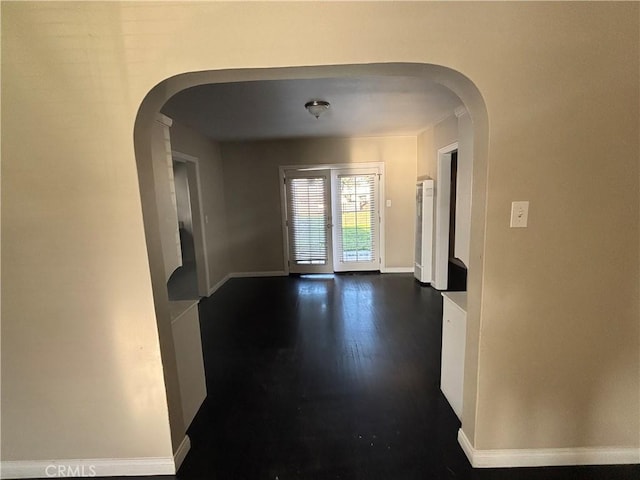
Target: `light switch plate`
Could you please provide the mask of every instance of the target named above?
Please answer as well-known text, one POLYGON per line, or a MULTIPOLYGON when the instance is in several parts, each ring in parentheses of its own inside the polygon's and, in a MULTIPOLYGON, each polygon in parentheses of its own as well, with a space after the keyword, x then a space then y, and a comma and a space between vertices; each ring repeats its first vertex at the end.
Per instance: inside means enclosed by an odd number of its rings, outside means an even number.
POLYGON ((387 199, 386 202, 386 207, 391 207, 391 203, 392 203, 390 199, 387 199))
POLYGON ((512 203, 510 225, 511 228, 523 228, 527 227, 528 219, 529 201, 514 201, 512 203))

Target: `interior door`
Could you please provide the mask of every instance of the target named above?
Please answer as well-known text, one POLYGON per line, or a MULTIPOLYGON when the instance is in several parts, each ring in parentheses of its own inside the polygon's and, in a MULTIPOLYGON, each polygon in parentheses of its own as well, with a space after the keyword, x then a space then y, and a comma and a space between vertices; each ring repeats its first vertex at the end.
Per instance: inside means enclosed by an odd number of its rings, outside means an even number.
POLYGON ((335 223, 333 234, 333 264, 335 272, 356 271, 380 271, 380 225, 379 172, 377 168, 366 169, 340 169, 332 171, 333 195, 333 216, 335 223))
POLYGON ((289 272, 294 273, 333 273, 332 237, 331 232, 332 227, 331 190, 331 175, 329 170, 313 170, 311 171, 285 171, 286 221, 289 261, 289 272))

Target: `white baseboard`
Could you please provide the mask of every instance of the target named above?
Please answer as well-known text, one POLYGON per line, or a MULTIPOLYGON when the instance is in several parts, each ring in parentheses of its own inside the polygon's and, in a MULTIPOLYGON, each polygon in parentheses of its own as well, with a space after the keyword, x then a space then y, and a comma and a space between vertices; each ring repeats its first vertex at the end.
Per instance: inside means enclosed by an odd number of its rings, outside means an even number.
POLYGON ((285 276, 288 274, 284 271, 263 271, 259 272, 233 272, 229 274, 229 278, 240 278, 261 277, 274 277, 285 276))
POLYGON ((471 464, 475 468, 531 467, 548 466, 597 465, 636 464, 640 463, 640 448, 628 447, 590 447, 568 448, 520 449, 478 450, 473 447, 461 428, 458 432, 458 441, 471 464))
POLYGON ((112 476, 134 476, 173 475, 176 471, 173 457, 142 457, 144 458, 92 459, 77 459, 30 461, 6 461, 0 462, 0 478, 5 479, 64 477, 89 477, 112 476))
POLYGON ((408 267, 386 267, 382 269, 381 268, 381 273, 414 273, 414 269, 413 265, 408 267))
POLYGON ((226 283, 226 282, 230 277, 231 279, 230 274, 227 274, 218 282, 209 289, 208 296, 210 296, 211 295, 226 283))
POLYGON ((191 447, 189 435, 185 435, 184 439, 182 441, 178 447, 174 454, 174 459, 175 471, 177 472, 183 462, 191 447))

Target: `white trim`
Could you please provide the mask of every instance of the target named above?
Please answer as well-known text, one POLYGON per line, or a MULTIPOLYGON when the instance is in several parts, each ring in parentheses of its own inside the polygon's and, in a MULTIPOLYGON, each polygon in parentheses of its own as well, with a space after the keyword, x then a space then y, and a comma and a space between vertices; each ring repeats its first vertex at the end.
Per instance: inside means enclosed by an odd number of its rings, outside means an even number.
POLYGON ((455 116, 458 118, 462 116, 467 113, 467 112, 466 108, 462 105, 462 106, 457 107, 454 111, 455 116))
POLYGON ((199 158, 191 155, 180 152, 181 151, 172 150, 172 156, 177 158, 181 161, 186 162, 198 163, 199 162, 199 158))
POLYGON ((202 295, 207 291, 211 289, 211 283, 209 271, 208 248, 207 244, 206 227, 204 207, 202 196, 202 185, 200 175, 200 166, 198 158, 178 151, 172 150, 172 158, 182 162, 188 162, 194 164, 197 195, 197 200, 199 208, 199 219, 201 234, 201 239, 203 250, 202 254, 203 258, 203 262, 202 269, 204 270, 205 278, 205 284, 199 294, 202 295))
POLYGON ((210 288, 208 292, 208 296, 212 295, 212 294, 225 284, 231 277, 230 274, 226 274, 223 278, 210 288))
POLYGON ((380 205, 379 210, 380 219, 379 228, 379 243, 380 267, 381 273, 384 266, 386 270, 386 238, 385 234, 386 226, 386 200, 385 187, 386 181, 385 162, 378 162, 379 174, 380 175, 378 184, 380 205))
POLYGON ((259 272, 233 272, 228 275, 229 278, 242 278, 263 277, 274 277, 287 276, 288 274, 284 271, 263 271, 259 272))
POLYGON ((289 246, 287 222, 286 193, 286 188, 285 184, 286 180, 285 171, 285 167, 279 166, 278 178, 280 193, 281 219, 281 227, 283 242, 283 270, 287 276, 290 272, 289 267, 289 246))
POLYGON ((28 461, 0 461, 1 478, 5 479, 63 477, 77 477, 79 472, 83 476, 91 477, 114 476, 135 476, 172 475, 177 473, 173 457, 143 457, 139 458, 113 458, 81 459, 48 460, 28 461))
POLYGON ((449 238, 450 195, 451 173, 451 153, 458 148, 458 141, 437 150, 437 173, 435 193, 435 246, 434 265, 433 276, 434 278, 433 287, 439 290, 446 290, 448 281, 448 260, 449 238))
POLYGON ((458 430, 458 441, 471 464, 475 468, 533 467, 546 466, 596 465, 635 464, 640 463, 640 448, 628 447, 589 447, 567 448, 519 449, 477 450, 471 444, 462 429, 458 430))
POLYGON ((156 118, 155 120, 159 123, 165 126, 170 127, 172 126, 173 120, 169 117, 163 114, 159 113, 156 114, 156 118))
POLYGON ((382 269, 381 268, 381 273, 414 273, 414 267, 386 267, 382 269))
POLYGON ((428 178, 416 182, 416 215, 415 228, 416 242, 419 236, 421 240, 420 245, 416 244, 416 251, 414 257, 414 275, 419 282, 423 284, 433 284, 434 248, 434 201, 435 183, 433 179, 428 178))
POLYGON ((175 471, 177 472, 182 464, 188 453, 191 447, 190 438, 187 434, 184 438, 174 454, 174 459, 175 471))
POLYGON ((468 438, 462 429, 463 428, 459 428, 457 438, 458 442, 473 468, 477 467, 474 464, 474 452, 475 450, 468 438))

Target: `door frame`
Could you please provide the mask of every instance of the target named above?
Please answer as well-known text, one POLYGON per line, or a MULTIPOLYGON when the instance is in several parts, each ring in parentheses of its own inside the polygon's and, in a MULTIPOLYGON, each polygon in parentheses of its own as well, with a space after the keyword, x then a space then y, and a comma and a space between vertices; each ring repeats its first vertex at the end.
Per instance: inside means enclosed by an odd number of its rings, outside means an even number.
MULTIPOLYGON (((289 170, 305 171, 322 170, 333 170, 357 168, 378 168, 380 175, 379 185, 380 215, 380 227, 379 236, 380 244, 379 253, 381 261, 380 266, 381 273, 385 273, 386 269, 385 250, 385 185, 385 166, 384 162, 360 162, 356 163, 314 164, 286 165, 281 165, 278 169, 278 178, 280 193, 281 217, 281 227, 283 243, 283 270, 287 276, 290 274, 289 263, 289 248, 286 221, 287 215, 286 207, 285 184, 285 172, 289 170)), ((333 243, 333 232, 331 232, 331 239, 333 243)))
POLYGON ((175 161, 187 164, 187 176, 190 193, 190 198, 192 213, 194 247, 196 258, 196 269, 198 290, 198 294, 202 297, 207 297, 211 288, 210 283, 208 252, 206 234, 205 228, 206 224, 205 216, 203 207, 199 160, 198 158, 172 149, 171 153, 173 161, 175 161), (196 212, 194 206, 198 208, 196 212))
POLYGON ((434 237, 435 243, 434 266, 434 288, 438 290, 447 290, 448 282, 449 227, 450 215, 451 155, 453 151, 458 150, 458 141, 457 141, 437 150, 437 169, 435 195, 435 233, 434 237))

